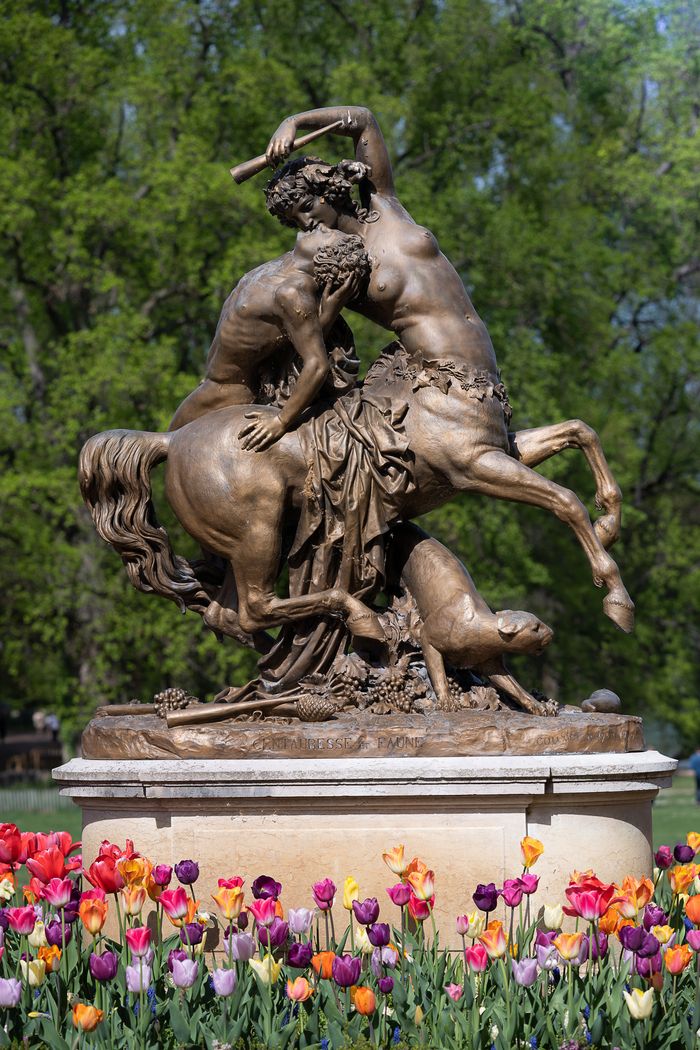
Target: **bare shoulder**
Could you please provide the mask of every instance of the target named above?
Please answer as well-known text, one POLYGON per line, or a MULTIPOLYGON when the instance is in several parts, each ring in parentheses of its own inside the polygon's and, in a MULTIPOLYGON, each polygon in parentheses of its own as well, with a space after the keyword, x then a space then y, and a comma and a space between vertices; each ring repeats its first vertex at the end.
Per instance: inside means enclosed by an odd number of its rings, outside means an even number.
POLYGON ((306 313, 310 311, 316 312, 318 300, 318 291, 312 276, 301 272, 287 276, 276 288, 274 294, 275 302, 284 315, 306 313))

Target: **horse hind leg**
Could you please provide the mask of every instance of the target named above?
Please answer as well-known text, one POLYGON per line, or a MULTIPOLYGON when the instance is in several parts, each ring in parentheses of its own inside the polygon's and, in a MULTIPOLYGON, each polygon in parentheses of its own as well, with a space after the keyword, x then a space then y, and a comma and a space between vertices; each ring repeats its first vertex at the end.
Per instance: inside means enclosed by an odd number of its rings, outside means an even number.
POLYGON ((228 564, 223 585, 203 614, 204 624, 220 639, 224 636, 232 637, 241 644, 262 654, 268 653, 274 644, 274 639, 264 631, 247 632, 241 627, 238 611, 238 598, 233 567, 228 564))
POLYGON ((502 451, 493 449, 486 452, 469 463, 463 488, 495 497, 538 506, 548 510, 569 526, 575 534, 589 561, 596 586, 606 585, 609 590, 603 603, 604 612, 619 628, 627 633, 632 631, 634 624, 634 605, 622 581, 618 566, 602 545, 592 525, 586 509, 574 492, 546 479, 527 466, 502 451))
POLYGON ((532 468, 568 448, 576 448, 584 453, 596 483, 595 505, 605 513, 592 524, 602 546, 607 549, 613 545, 619 537, 621 522, 621 492, 606 460, 599 437, 594 429, 580 419, 571 419, 561 423, 512 433, 509 436, 512 451, 515 458, 524 465, 532 468))

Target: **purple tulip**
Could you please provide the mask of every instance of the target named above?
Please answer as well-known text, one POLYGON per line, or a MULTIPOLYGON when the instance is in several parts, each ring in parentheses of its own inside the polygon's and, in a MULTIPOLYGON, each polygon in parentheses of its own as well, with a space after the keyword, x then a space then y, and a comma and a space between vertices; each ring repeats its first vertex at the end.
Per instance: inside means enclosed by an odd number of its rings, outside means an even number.
POLYGON ((261 875, 254 880, 251 886, 252 895, 256 899, 266 899, 270 898, 276 900, 279 898, 282 890, 282 885, 270 876, 266 875, 261 875))
POLYGON ((588 960, 590 944, 588 934, 583 934, 578 953, 570 962, 571 965, 575 967, 580 967, 588 960))
POLYGON ((548 947, 552 945, 555 939, 558 935, 557 931, 546 931, 538 929, 536 932, 535 943, 538 946, 548 947))
POLYGON ((289 909, 288 914, 288 921, 291 932, 296 935, 302 935, 306 934, 310 931, 313 921, 314 914, 313 910, 304 907, 296 909, 289 909))
POLYGON ((519 961, 511 958, 511 963, 513 978, 516 984, 525 987, 530 987, 537 980, 537 960, 533 958, 524 958, 519 961))
POLYGON ((681 864, 686 864, 691 862, 695 856, 695 852, 693 848, 685 843, 679 842, 674 846, 673 854, 676 861, 681 864))
POLYGON ((341 987, 350 987, 357 984, 360 976, 362 966, 362 962, 361 958, 348 955, 334 957, 332 964, 332 976, 336 983, 341 987))
POLYGON ((390 928, 388 924, 382 923, 374 923, 367 926, 367 933, 369 941, 373 946, 381 948, 388 944, 390 940, 390 928))
POLYGON ((637 972, 643 979, 650 979, 654 974, 661 972, 662 963, 661 954, 659 951, 656 955, 652 955, 648 957, 637 956, 636 967, 637 972))
POLYGON ((592 961, 597 961, 607 956, 608 948, 608 938, 606 934, 599 931, 594 938, 590 940, 591 954, 592 961))
POLYGON ((637 952, 638 958, 649 958, 656 955, 660 950, 660 943, 656 937, 653 934, 645 932, 643 940, 641 945, 637 952))
POLYGON ((499 892, 493 882, 488 884, 478 884, 472 898, 477 908, 481 911, 489 913, 495 910, 497 904, 499 892))
POLYGON ((399 957, 398 952, 392 947, 387 945, 383 947, 375 947, 373 950, 370 963, 373 974, 378 978, 383 975, 385 968, 394 969, 398 962, 399 957))
POLYGON ((167 963, 168 969, 172 974, 172 968, 175 961, 178 960, 182 961, 189 958, 188 953, 182 949, 174 949, 169 952, 167 963))
POLYGON ((59 919, 55 919, 45 926, 45 934, 48 945, 53 946, 61 947, 64 942, 67 946, 70 942, 72 935, 72 929, 68 924, 63 924, 63 934, 62 931, 62 924, 59 919))
POLYGON ((269 927, 260 927, 258 930, 258 938, 261 944, 272 949, 280 947, 287 942, 289 931, 288 923, 278 917, 275 917, 269 927))
POLYGON ((332 907, 336 892, 336 887, 331 879, 327 878, 317 882, 312 885, 312 894, 317 907, 322 911, 327 911, 332 907))
POLYGON ((227 954, 230 952, 232 959, 243 962, 248 962, 255 954, 256 947, 254 939, 250 934, 244 933, 237 933, 232 931, 224 939, 224 947, 227 954))
POLYGON ((299 969, 305 969, 310 965, 313 954, 313 945, 309 942, 293 942, 288 949, 287 960, 289 966, 299 969))
POLYGON ((629 926, 624 926, 619 931, 618 935, 620 942, 624 948, 633 953, 637 953, 643 945, 646 932, 643 927, 629 926))
POLYGON ((246 930, 249 924, 249 913, 245 910, 241 912, 236 921, 237 926, 239 930, 244 931, 246 930))
POLYGON ((111 980, 116 976, 118 965, 118 958, 116 953, 112 951, 106 951, 100 954, 94 952, 90 955, 89 962, 89 967, 91 975, 98 981, 106 981, 111 980))
POLYGON ((674 861, 673 854, 669 846, 661 846, 656 852, 654 856, 656 865, 660 870, 665 870, 671 867, 674 861))
POLYGON ((204 933, 202 926, 198 923, 188 923, 181 927, 179 935, 180 939, 183 944, 193 946, 198 945, 202 941, 204 933))
POLYGON ((9 926, 9 919, 4 908, 0 908, 0 926, 5 932, 9 926))
POLYGON ((560 964, 559 954, 556 948, 553 944, 546 945, 540 944, 536 944, 536 952, 537 962, 541 969, 548 971, 554 970, 560 964))
POLYGON ((152 879, 155 884, 164 888, 168 887, 172 878, 173 870, 171 866, 163 864, 159 864, 154 867, 151 873, 152 879))
POLYGON ((222 997, 227 997, 231 995, 235 989, 236 985, 236 968, 224 969, 219 968, 214 970, 211 975, 211 984, 216 994, 222 997))
POLYGON ((668 924, 668 916, 663 909, 652 903, 648 903, 645 908, 643 918, 643 926, 649 933, 653 926, 661 925, 662 926, 668 924))
POLYGON ((353 901, 352 904, 354 915, 358 923, 364 926, 368 926, 376 922, 380 911, 378 902, 376 898, 366 898, 363 902, 353 901))
POLYGON ((378 986, 379 990, 382 994, 387 995, 393 990, 394 982, 392 977, 388 976, 378 978, 378 986))
POLYGON ((506 905, 512 908, 516 907, 521 903, 524 891, 520 878, 514 879, 506 879, 502 890, 500 891, 506 905))
POLYGON ((19 979, 13 978, 0 978, 0 1008, 9 1008, 17 1006, 21 998, 22 992, 22 983, 19 979))
POLYGON ((151 969, 148 965, 143 965, 141 960, 135 964, 127 966, 125 970, 127 989, 133 993, 139 993, 147 990, 151 983, 151 969))
POLYGON ((199 962, 188 958, 183 960, 177 959, 173 959, 172 972, 172 979, 175 987, 182 988, 190 988, 196 981, 199 971, 199 962))
POLYGON ((700 951, 700 930, 696 929, 691 929, 686 932, 686 941, 690 947, 695 952, 700 951))
POLYGON ((198 864, 192 860, 183 860, 175 865, 175 874, 179 882, 183 885, 192 885, 198 880, 200 872, 198 864))

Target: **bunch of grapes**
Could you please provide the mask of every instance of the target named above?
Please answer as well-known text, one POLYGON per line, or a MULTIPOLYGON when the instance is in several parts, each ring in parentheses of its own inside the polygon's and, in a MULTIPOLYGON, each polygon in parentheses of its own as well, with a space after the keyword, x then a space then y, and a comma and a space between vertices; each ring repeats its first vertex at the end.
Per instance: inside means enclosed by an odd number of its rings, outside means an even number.
POLYGON ((196 698, 189 694, 184 690, 180 688, 170 687, 157 694, 154 695, 153 700, 158 716, 165 719, 168 712, 185 708, 191 704, 198 702, 196 698))

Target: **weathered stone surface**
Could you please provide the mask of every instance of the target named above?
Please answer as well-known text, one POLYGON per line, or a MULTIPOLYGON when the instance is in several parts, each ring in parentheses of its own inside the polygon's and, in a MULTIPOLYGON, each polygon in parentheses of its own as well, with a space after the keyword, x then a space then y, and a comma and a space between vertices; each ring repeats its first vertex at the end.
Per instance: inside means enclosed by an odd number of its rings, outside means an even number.
POLYGON ((638 752, 645 749, 641 718, 612 714, 585 714, 575 708, 565 708, 557 718, 539 718, 510 711, 491 712, 465 711, 447 714, 355 717, 351 713, 324 723, 217 722, 212 724, 169 729, 164 721, 155 715, 98 716, 87 726, 82 739, 82 753, 86 758, 145 760, 176 758, 198 759, 423 757, 586 754, 638 752))

